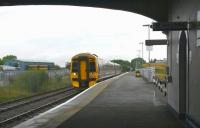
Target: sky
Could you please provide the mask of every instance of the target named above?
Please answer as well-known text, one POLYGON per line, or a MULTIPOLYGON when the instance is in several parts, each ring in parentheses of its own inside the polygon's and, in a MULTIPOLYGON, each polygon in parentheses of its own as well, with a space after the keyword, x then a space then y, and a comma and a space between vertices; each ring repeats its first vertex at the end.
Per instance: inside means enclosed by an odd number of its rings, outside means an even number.
MULTIPOLYGON (((70 62, 72 56, 82 52, 87 52, 96 54, 101 58, 109 60, 118 59, 130 60, 141 55, 142 46, 139 42, 144 42, 148 37, 148 31, 147 27, 143 27, 144 24, 151 24, 154 20, 141 15, 124 11, 107 9, 87 7, 65 6, 40 6, 36 5, 34 6, 22 6, 0 7, 0 57, 10 54, 16 55, 20 59, 26 60, 43 61, 54 62, 60 66, 64 66, 66 62, 70 62)), ((166 58, 166 46, 154 46, 151 52, 151 58, 161 59, 166 58)), ((150 39, 166 39, 166 36, 160 32, 151 32, 150 39)), ((148 52, 144 45, 144 59, 148 61, 148 52)))

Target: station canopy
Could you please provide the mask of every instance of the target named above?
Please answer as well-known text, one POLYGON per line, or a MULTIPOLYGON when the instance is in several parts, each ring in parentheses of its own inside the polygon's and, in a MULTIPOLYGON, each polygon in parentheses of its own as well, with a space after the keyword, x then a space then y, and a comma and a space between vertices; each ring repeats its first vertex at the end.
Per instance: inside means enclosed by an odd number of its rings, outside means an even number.
POLYGON ((163 22, 168 20, 168 12, 169 0, 1 0, 0 2, 0 6, 5 6, 24 5, 65 5, 80 6, 95 7, 112 9, 128 11, 146 16, 153 19, 157 21, 161 21, 163 22))

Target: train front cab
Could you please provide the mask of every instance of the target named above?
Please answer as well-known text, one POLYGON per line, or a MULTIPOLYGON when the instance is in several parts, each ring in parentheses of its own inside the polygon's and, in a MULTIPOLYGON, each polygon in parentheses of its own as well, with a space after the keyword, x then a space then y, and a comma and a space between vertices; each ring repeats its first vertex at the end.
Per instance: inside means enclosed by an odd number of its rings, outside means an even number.
POLYGON ((98 78, 98 69, 96 57, 90 56, 80 56, 72 58, 71 71, 71 76, 72 86, 78 88, 85 88, 93 86, 96 82, 98 78))

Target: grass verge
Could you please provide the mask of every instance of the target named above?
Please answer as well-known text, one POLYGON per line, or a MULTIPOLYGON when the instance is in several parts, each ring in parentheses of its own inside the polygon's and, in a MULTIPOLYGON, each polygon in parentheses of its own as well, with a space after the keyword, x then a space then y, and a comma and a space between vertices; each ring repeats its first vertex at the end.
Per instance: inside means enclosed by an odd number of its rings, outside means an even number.
POLYGON ((48 73, 45 71, 27 71, 22 73, 13 79, 11 79, 9 80, 9 84, 4 86, 0 86, 0 102, 4 102, 21 98, 31 96, 58 89, 66 87, 66 88, 70 86, 71 84, 70 80, 69 75, 63 76, 55 76, 51 78, 48 77, 48 73))

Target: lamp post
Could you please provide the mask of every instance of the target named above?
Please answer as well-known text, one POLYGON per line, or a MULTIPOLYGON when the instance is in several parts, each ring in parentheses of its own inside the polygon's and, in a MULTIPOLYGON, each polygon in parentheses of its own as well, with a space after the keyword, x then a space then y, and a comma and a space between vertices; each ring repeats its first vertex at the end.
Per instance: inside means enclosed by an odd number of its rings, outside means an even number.
POLYGON ((143 42, 138 43, 142 45, 142 60, 143 58, 143 42))
POLYGON ((138 60, 141 56, 141 50, 137 50, 138 54, 138 58, 136 59, 135 68, 135 69, 139 69, 140 68, 140 64, 141 64, 138 60))
MULTIPOLYGON (((150 40, 150 24, 145 24, 147 25, 143 25, 143 27, 148 27, 148 40, 150 40)), ((149 47, 148 52, 149 50, 149 55, 148 58, 150 64, 150 47, 152 46, 147 46, 149 47)))
POLYGON ((141 68, 143 65, 143 42, 138 43, 142 45, 142 58, 141 65, 142 65, 141 68))
POLYGON ((138 54, 138 58, 142 57, 141 56, 141 50, 137 50, 138 54))

